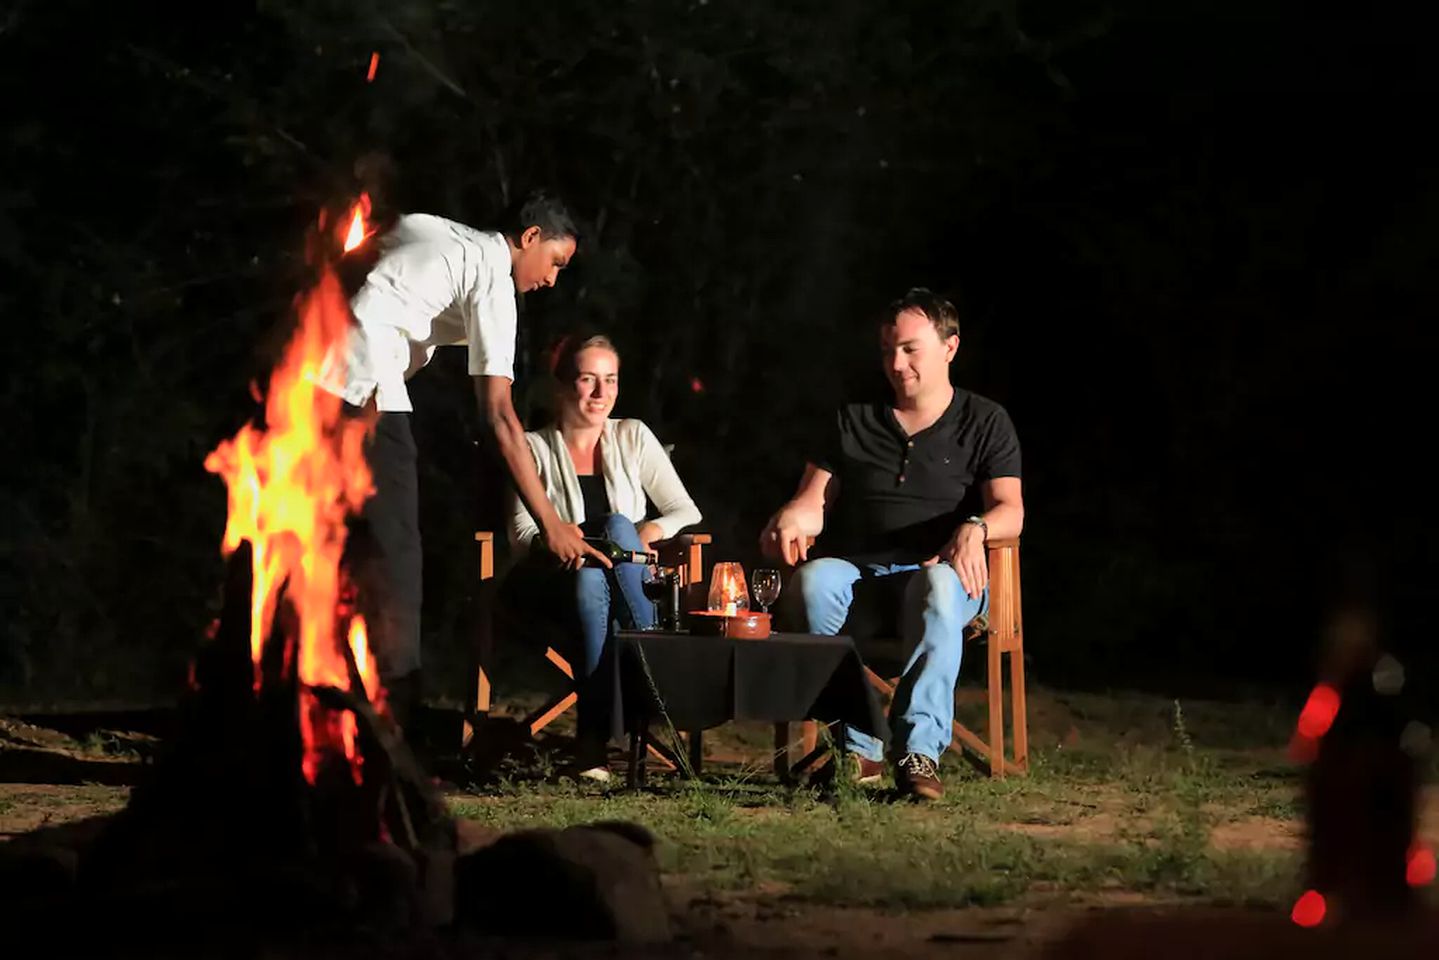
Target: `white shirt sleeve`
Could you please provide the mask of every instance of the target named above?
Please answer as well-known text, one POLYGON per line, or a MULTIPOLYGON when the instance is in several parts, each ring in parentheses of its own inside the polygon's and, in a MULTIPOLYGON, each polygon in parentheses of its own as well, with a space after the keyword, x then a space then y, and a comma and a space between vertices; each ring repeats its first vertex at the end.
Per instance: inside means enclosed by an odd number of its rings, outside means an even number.
POLYGON ((462 308, 469 354, 468 368, 470 376, 496 376, 514 380, 514 363, 517 323, 515 288, 509 273, 492 270, 489 275, 489 282, 476 284, 465 297, 462 308))

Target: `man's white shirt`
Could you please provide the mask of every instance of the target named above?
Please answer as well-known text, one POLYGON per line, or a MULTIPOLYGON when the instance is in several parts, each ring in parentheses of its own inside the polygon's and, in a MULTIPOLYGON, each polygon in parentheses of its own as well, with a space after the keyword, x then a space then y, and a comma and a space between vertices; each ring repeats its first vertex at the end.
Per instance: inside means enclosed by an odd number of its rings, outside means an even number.
POLYGON ((321 373, 320 384, 355 406, 363 406, 374 393, 380 412, 409 412, 412 408, 405 381, 429 362, 438 345, 468 345, 470 375, 497 376, 512 379, 516 334, 516 297, 509 246, 502 233, 480 231, 434 215, 406 214, 380 239, 382 254, 350 305, 357 324, 350 330, 343 378, 333 356, 321 373))

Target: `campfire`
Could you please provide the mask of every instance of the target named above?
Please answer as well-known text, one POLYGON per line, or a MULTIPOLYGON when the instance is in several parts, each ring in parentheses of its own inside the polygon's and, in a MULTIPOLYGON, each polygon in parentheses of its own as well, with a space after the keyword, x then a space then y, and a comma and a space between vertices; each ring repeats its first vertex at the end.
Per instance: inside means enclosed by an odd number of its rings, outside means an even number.
POLYGON ((457 844, 455 825, 388 714, 373 652, 374 604, 347 529, 373 488, 363 452, 369 420, 346 414, 339 399, 318 386, 327 356, 340 355, 351 326, 348 302, 332 266, 339 248, 353 249, 367 239, 364 200, 322 234, 317 282, 297 302, 297 326, 263 393, 263 417, 219 445, 204 462, 228 487, 228 514, 221 547, 227 562, 222 609, 191 669, 189 694, 181 705, 178 735, 121 813, 98 824, 79 858, 70 899, 109 917, 147 914, 175 936, 332 930, 410 930, 445 925, 453 919, 457 844))
POLYGON ((372 580, 374 548, 353 519, 373 489, 363 450, 371 421, 319 386, 329 357, 341 356, 352 322, 334 260, 369 239, 364 197, 343 217, 322 225, 317 281, 297 302, 297 327, 263 394, 263 417, 216 447, 204 464, 228 486, 228 515, 221 546, 227 564, 221 609, 192 668, 175 735, 121 813, 44 831, 7 848, 0 864, 0 888, 19 890, 23 921, 54 939, 79 938, 87 947, 141 946, 144 956, 158 943, 344 943, 357 936, 412 937, 445 928, 528 935, 649 940, 668 938, 668 920, 646 831, 624 823, 507 834, 459 828, 389 714, 373 651, 385 640, 375 634, 380 585, 372 580))

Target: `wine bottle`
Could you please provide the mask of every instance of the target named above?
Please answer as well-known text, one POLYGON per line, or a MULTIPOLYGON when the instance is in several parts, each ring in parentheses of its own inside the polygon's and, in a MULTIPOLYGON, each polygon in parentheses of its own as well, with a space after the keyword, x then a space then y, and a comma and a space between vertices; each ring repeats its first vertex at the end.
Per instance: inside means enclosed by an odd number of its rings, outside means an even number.
POLYGON ((644 564, 657 563, 657 554, 627 550, 610 539, 585 537, 584 542, 594 548, 613 563, 635 563, 644 564))

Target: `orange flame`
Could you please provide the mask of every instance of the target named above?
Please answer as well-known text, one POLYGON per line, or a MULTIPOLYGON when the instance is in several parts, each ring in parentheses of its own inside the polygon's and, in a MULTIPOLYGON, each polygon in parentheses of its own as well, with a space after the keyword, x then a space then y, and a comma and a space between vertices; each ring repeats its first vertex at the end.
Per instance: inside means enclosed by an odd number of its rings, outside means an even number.
POLYGON ((1300 927, 1311 928, 1319 925, 1323 920, 1327 911, 1326 899, 1317 891, 1311 889, 1302 894, 1295 903, 1291 912, 1291 920, 1300 927))
POLYGON ((343 252, 348 253, 362 245, 369 235, 366 222, 371 210, 371 203, 368 193, 363 193, 352 209, 352 215, 343 243, 343 252))
POLYGON ((354 744, 355 717, 320 706, 309 689, 317 686, 352 687, 342 637, 348 638, 369 699, 375 699, 374 668, 362 619, 340 609, 340 561, 346 537, 346 516, 357 512, 373 489, 363 450, 366 422, 342 415, 341 399, 317 386, 326 357, 350 334, 349 308, 336 275, 326 269, 317 287, 300 300, 299 327, 271 377, 265 404, 265 427, 246 424, 233 439, 222 442, 205 460, 206 469, 221 476, 228 486, 229 506, 222 550, 227 557, 246 540, 252 548, 251 647, 256 692, 261 684, 260 662, 265 642, 274 629, 281 587, 294 611, 295 636, 286 636, 286 672, 296 666, 301 689, 300 725, 305 747, 304 772, 312 784, 326 751, 343 751, 359 778, 359 758, 354 744))
POLYGON ((741 564, 733 562, 716 563, 713 570, 708 599, 709 610, 729 615, 734 615, 748 608, 748 593, 741 564))

